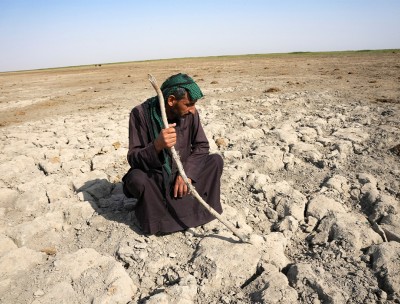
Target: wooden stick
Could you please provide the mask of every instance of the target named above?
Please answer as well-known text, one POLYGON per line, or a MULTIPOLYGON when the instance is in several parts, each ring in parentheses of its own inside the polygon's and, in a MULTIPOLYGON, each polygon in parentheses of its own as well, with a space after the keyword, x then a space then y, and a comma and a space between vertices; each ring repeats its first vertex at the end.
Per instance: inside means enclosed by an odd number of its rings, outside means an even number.
MULTIPOLYGON (((189 181, 184 170, 182 163, 174 147, 171 147, 170 149, 172 156, 176 163, 179 172, 185 183, 189 189, 191 194, 215 217, 231 231, 235 235, 243 242, 250 243, 249 237, 242 235, 231 223, 227 221, 217 212, 208 204, 203 200, 194 187, 189 181)), ((156 90, 159 100, 161 112, 164 128, 168 127, 168 122, 165 109, 165 105, 163 95, 157 83, 155 78, 150 74, 148 74, 148 78, 154 89, 156 90)))

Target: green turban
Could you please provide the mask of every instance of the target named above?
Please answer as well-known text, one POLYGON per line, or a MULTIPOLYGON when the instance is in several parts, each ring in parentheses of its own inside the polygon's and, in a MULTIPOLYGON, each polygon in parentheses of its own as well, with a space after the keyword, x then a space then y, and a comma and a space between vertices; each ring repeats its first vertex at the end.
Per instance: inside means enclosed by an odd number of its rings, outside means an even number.
POLYGON ((165 97, 168 97, 173 90, 179 87, 182 88, 186 89, 192 101, 193 100, 197 100, 203 97, 203 94, 199 87, 196 83, 192 78, 185 74, 180 73, 170 77, 162 84, 161 89, 162 92, 165 97))

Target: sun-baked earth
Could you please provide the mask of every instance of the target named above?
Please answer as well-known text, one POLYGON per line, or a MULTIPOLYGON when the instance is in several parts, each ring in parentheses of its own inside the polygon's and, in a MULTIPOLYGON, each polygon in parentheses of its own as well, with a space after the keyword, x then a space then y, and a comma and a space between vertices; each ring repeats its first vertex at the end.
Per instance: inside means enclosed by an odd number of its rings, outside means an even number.
POLYGON ((293 54, 181 59, 91 66, 0 74, 0 303, 314 303, 400 303, 400 50, 313 54, 293 54), (221 153, 225 163, 222 181, 223 216, 244 233, 253 235, 254 244, 243 244, 217 221, 193 229, 164 236, 147 236, 142 234, 135 224, 134 208, 136 201, 124 198, 120 179, 127 170, 128 120, 130 109, 155 93, 147 79, 150 72, 161 82, 169 76, 179 72, 189 73, 198 83, 206 96, 197 105, 213 153, 221 153))

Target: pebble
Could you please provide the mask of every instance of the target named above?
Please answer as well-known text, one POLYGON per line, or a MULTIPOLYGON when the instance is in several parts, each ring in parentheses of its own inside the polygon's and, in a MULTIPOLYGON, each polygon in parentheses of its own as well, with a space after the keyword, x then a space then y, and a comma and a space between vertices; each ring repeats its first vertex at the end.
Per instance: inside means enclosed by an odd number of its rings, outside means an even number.
POLYGON ((34 296, 39 297, 43 296, 45 294, 43 290, 39 289, 38 290, 34 292, 34 296))
POLYGON ((134 243, 134 248, 139 249, 143 249, 147 248, 147 244, 145 243, 136 243, 135 245, 134 243))

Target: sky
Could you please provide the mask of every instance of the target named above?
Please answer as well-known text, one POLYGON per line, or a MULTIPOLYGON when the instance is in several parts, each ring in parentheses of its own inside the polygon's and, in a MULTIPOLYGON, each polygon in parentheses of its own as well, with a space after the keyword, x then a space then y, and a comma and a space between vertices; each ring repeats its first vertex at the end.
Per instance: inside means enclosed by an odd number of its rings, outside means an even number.
POLYGON ((230 55, 314 51, 324 51, 390 49, 400 48, 400 0, 250 0, 88 0, 0 0, 0 72, 93 64, 173 58, 230 55))

